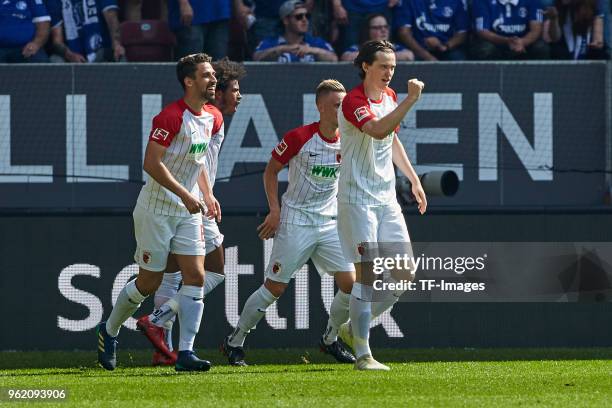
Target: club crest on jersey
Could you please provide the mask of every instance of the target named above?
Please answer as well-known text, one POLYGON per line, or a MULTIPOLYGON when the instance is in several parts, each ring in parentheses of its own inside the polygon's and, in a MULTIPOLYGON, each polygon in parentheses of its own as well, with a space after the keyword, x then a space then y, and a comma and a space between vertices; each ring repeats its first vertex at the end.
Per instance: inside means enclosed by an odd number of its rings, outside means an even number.
POLYGON ((366 106, 362 106, 362 107, 357 108, 354 112, 355 117, 358 122, 360 121, 369 115, 369 112, 367 107, 366 106))
POLYGON ((146 264, 148 264, 151 260, 151 253, 147 251, 144 251, 142 255, 143 262, 146 264))
POLYGON ((272 272, 276 274, 280 272, 281 270, 281 263, 277 262, 275 262, 272 268, 272 272))
POLYGON ((153 131, 152 136, 152 138, 156 140, 166 140, 169 135, 169 133, 168 131, 161 128, 157 128, 153 131))
POLYGON ((360 255, 363 255, 365 252, 365 242, 363 242, 357 245, 357 250, 360 255))
POLYGON ((288 147, 288 146, 284 140, 284 139, 275 147, 275 151, 278 155, 282 155, 285 152, 288 147))

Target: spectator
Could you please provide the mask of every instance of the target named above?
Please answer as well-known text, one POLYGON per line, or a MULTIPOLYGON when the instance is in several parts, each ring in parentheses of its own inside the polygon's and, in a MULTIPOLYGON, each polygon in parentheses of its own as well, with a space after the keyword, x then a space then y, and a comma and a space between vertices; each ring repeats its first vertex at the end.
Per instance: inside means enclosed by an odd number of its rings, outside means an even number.
POLYGON ((556 59, 609 59, 608 48, 604 41, 603 31, 604 21, 604 12, 602 2, 597 0, 556 0, 555 5, 548 8, 545 13, 548 18, 544 23, 544 31, 543 36, 544 40, 551 44, 551 56, 556 59))
POLYGON ((226 56, 229 38, 229 22, 232 7, 231 0, 168 0, 168 19, 170 28, 175 32, 177 40, 177 47, 174 56, 179 59, 186 55, 203 52, 211 56, 216 60, 226 56))
POLYGON ((330 0, 332 4, 334 20, 340 28, 340 32, 339 49, 346 50, 354 44, 359 43, 360 38, 360 28, 365 24, 366 16, 377 13, 383 14, 388 21, 391 21, 392 15, 391 9, 400 3, 400 0, 330 0))
POLYGON ((122 21, 129 21, 138 22, 144 19, 160 20, 167 21, 167 0, 119 0, 119 6, 123 11, 122 21))
POLYGON ((400 41, 413 51, 417 59, 428 61, 446 60, 454 61, 466 59, 464 47, 467 37, 467 31, 469 27, 469 19, 465 0, 404 0, 401 5, 394 9, 394 24, 398 29, 398 34, 400 41))
MULTIPOLYGON (((384 15, 377 13, 368 16, 362 29, 360 45, 369 40, 389 40, 389 34, 390 28, 387 20, 384 15)), ((396 61, 414 61, 414 54, 409 50, 399 44, 394 44, 396 59, 396 61)), ((341 59, 343 61, 353 61, 358 54, 359 49, 359 45, 353 45, 342 54, 341 59)))
MULTIPOLYGON (((102 62, 125 61, 125 50, 121 43, 119 30, 118 9, 116 0, 61 0, 62 8, 62 21, 51 29, 53 52, 68 62, 80 63, 87 62, 102 62)), ((50 4, 55 0, 48 0, 50 4)))
POLYGON ((1 0, 0 5, 0 63, 47 62, 48 57, 43 48, 49 36, 50 26, 50 18, 42 1, 28 0, 1 0))
MULTIPOLYGON (((254 45, 259 44, 264 38, 277 36, 282 33, 284 29, 279 18, 279 8, 286 0, 251 0, 247 3, 251 3, 254 9, 254 16, 255 18, 249 31, 250 42, 254 45)), ((311 13, 314 4, 314 0, 303 0, 304 6, 311 13)))
POLYGON ((543 16, 543 11, 540 7, 539 0, 474 0, 473 4, 475 21, 476 37, 472 47, 472 51, 474 58, 482 60, 493 59, 549 59, 549 46, 541 39, 543 16))
POLYGON ((322 39, 308 34, 309 22, 309 16, 304 3, 298 0, 288 0, 283 3, 279 10, 279 16, 284 26, 284 34, 266 38, 259 44, 252 58, 256 61, 301 62, 328 61, 333 62, 337 61, 337 57, 331 45, 322 39))

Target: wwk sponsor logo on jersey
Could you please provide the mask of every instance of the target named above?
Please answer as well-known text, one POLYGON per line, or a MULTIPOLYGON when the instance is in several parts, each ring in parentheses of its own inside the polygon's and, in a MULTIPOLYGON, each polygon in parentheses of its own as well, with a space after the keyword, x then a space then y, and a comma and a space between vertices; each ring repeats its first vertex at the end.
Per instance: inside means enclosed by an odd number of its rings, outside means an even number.
POLYGON ((320 165, 316 165, 312 167, 311 174, 314 176, 316 176, 324 178, 331 178, 336 179, 337 177, 337 172, 338 168, 336 167, 326 166, 320 165))
POLYGON ((207 149, 208 144, 206 143, 195 143, 191 145, 189 152, 189 154, 199 154, 205 152, 207 149))

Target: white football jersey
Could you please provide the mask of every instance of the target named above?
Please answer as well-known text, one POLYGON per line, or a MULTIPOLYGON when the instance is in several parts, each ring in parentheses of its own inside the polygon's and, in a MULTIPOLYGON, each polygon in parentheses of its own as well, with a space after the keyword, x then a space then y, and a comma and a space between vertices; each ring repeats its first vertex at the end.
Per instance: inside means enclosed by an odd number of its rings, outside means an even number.
MULTIPOLYGON (((201 112, 193 112, 182 99, 167 106, 154 118, 149 140, 158 143, 166 148, 162 161, 175 179, 195 196, 199 196, 199 189, 197 183, 198 176, 204 168, 208 150, 212 135, 217 133, 222 121, 217 109, 212 109, 210 105, 204 105, 201 112)), ((140 192, 137 203, 145 209, 156 214, 171 216, 190 216, 181 199, 176 195, 156 182, 153 178, 149 177, 140 192)))
POLYGON ((210 107, 211 111, 215 116, 219 122, 215 128, 216 132, 213 132, 207 151, 205 164, 211 188, 214 187, 218 165, 218 158, 221 146, 224 139, 224 125, 222 113, 218 110, 219 109, 210 103, 205 106, 210 107))
POLYGON ((383 118, 397 107, 397 96, 391 88, 386 88, 380 100, 372 100, 367 97, 362 84, 347 93, 338 114, 339 130, 341 137, 341 153, 343 161, 339 182, 338 202, 347 204, 370 205, 385 205, 396 201, 395 184, 395 172, 392 160, 392 144, 398 128, 382 140, 378 140, 362 132, 363 125, 373 118, 383 118))
POLYGON ((282 164, 289 164, 288 187, 282 197, 281 214, 281 222, 290 224, 305 225, 323 225, 335 222, 337 214, 337 200, 338 180, 341 157, 339 135, 332 140, 326 139, 319 133, 319 123, 315 122, 289 131, 272 152, 272 156, 282 164))

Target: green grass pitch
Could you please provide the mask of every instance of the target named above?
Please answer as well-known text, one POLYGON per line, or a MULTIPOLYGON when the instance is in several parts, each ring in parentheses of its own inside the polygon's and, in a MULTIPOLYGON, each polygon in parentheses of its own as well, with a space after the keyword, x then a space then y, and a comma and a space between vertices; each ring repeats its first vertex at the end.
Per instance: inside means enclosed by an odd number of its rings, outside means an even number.
MULTIPOLYGON (((315 349, 247 350, 247 359, 252 365, 245 368, 228 367, 217 350, 200 350, 199 356, 209 358, 215 364, 209 373, 176 373, 172 367, 147 367, 150 351, 119 350, 119 367, 111 373, 96 366, 94 352, 0 352, 0 387, 5 395, 8 388, 66 389, 68 393, 67 401, 42 403, 41 407, 157 407, 177 406, 186 407, 270 407, 274 406, 343 407, 391 407, 395 406, 478 407, 532 406, 553 407, 612 406, 612 348, 593 349, 447 349, 375 350, 375 357, 391 366, 391 372, 355 372, 351 365, 337 365, 315 349)), ((6 395, 0 398, 0 406, 14 407, 31 405, 6 401, 6 395)))

